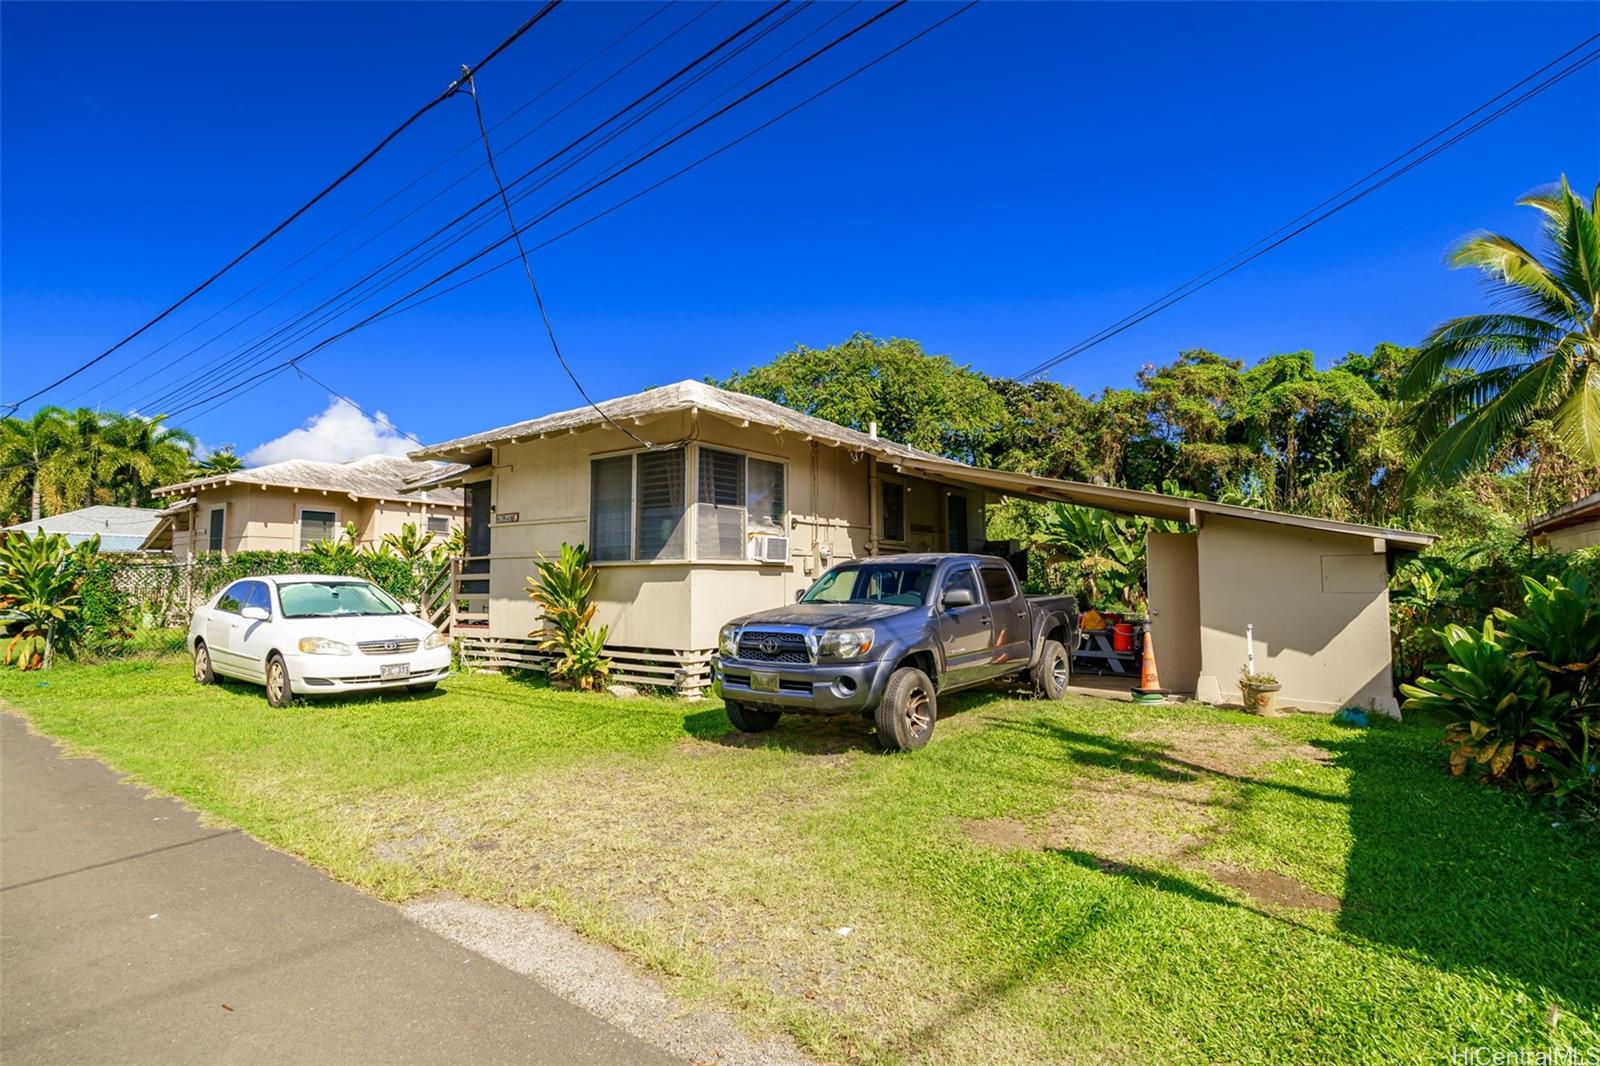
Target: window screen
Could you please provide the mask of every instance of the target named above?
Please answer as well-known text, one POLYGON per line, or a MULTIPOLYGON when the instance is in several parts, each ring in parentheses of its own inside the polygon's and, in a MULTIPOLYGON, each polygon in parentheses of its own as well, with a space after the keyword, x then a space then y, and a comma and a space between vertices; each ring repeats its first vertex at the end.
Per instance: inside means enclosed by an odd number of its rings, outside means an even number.
POLYGON ((335 539, 336 523, 336 513, 331 511, 311 510, 302 510, 301 515, 299 548, 303 551, 312 545, 335 539))
POLYGON ((680 559, 685 557, 685 541, 683 523, 686 507, 685 462, 686 453, 682 450, 640 453, 636 456, 638 476, 637 558, 641 560, 658 559, 680 559))
POLYGON ((753 529, 776 533, 784 531, 786 507, 783 464, 751 457, 748 461, 748 522, 753 529))
POLYGON ((1010 599, 1016 594, 1015 585, 1009 570, 996 566, 983 566, 981 572, 987 597, 990 602, 998 602, 1010 599))
POLYGON ((629 455, 593 460, 591 464, 591 511, 590 550, 591 558, 597 561, 627 560, 631 558, 632 523, 633 458, 629 455))
POLYGON ((208 549, 212 552, 218 552, 222 551, 225 516, 225 510, 221 508, 211 509, 208 534, 208 549))
POLYGON ((889 541, 903 542, 905 538, 905 486, 896 483, 884 482, 882 486, 882 538, 889 541))
POLYGON ((745 557, 746 526, 745 457, 738 454, 705 448, 700 448, 698 464, 696 551, 699 559, 741 559, 745 557))
POLYGON ((426 531, 437 535, 448 536, 450 529, 450 517, 442 515, 428 516, 426 523, 426 531))

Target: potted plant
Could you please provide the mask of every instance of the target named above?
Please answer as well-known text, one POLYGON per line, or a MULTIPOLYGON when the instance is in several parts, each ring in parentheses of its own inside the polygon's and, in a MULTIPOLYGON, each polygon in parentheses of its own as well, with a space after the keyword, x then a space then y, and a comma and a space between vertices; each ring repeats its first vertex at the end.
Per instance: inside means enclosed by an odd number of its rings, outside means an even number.
POLYGON ((1245 708, 1248 712, 1260 715, 1269 715, 1273 712, 1276 695, 1281 688, 1279 681, 1274 675, 1263 673, 1252 673, 1247 666, 1241 672, 1239 680, 1245 708))

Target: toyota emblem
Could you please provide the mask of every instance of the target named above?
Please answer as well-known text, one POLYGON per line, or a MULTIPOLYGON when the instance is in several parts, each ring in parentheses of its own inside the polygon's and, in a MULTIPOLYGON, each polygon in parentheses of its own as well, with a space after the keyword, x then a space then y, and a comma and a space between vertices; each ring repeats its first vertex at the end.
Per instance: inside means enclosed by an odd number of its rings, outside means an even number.
POLYGON ((781 648, 781 645, 777 639, 773 637, 765 637, 759 646, 761 651, 766 655, 773 656, 777 654, 781 648))
POLYGON ((383 646, 385 651, 390 652, 396 651, 398 646, 396 641, 390 640, 385 642, 383 646))

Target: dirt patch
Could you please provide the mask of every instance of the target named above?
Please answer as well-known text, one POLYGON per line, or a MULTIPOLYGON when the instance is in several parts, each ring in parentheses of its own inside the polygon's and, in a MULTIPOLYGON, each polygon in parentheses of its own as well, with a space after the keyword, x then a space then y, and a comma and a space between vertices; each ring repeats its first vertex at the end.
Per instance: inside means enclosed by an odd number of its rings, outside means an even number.
POLYGON ((1240 890, 1262 904, 1337 912, 1342 902, 1337 898, 1320 893, 1292 878, 1275 872, 1249 870, 1223 865, 1212 865, 1209 870, 1218 881, 1240 890))
POLYGON ((1148 780, 1127 774, 1111 780, 1097 779, 1076 782, 1069 791, 1067 802, 1036 826, 1008 818, 962 820, 961 825, 970 838, 979 843, 1003 849, 1064 850, 1086 853, 1098 861, 1119 865, 1153 860, 1176 862, 1191 856, 1215 836, 1224 806, 1203 781, 1148 780))
POLYGON ((1236 777, 1249 775, 1263 766, 1291 758, 1326 765, 1332 762, 1328 752, 1305 743, 1285 738, 1268 729, 1215 723, 1200 725, 1175 726, 1129 734, 1128 740, 1151 747, 1151 758, 1178 772, 1185 770, 1236 777))

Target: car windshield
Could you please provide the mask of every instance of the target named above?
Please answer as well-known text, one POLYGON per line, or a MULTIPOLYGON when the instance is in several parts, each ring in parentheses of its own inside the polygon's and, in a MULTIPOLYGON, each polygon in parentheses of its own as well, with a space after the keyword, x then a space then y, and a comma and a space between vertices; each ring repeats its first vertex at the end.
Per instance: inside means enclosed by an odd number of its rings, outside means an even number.
POLYGON ((806 593, 801 602, 814 603, 878 603, 917 607, 924 603, 934 570, 932 564, 872 563, 838 567, 825 573, 806 593))
POLYGON ((367 582, 304 581, 279 585, 279 596, 284 617, 295 618, 389 615, 405 613, 400 605, 380 589, 367 582))

